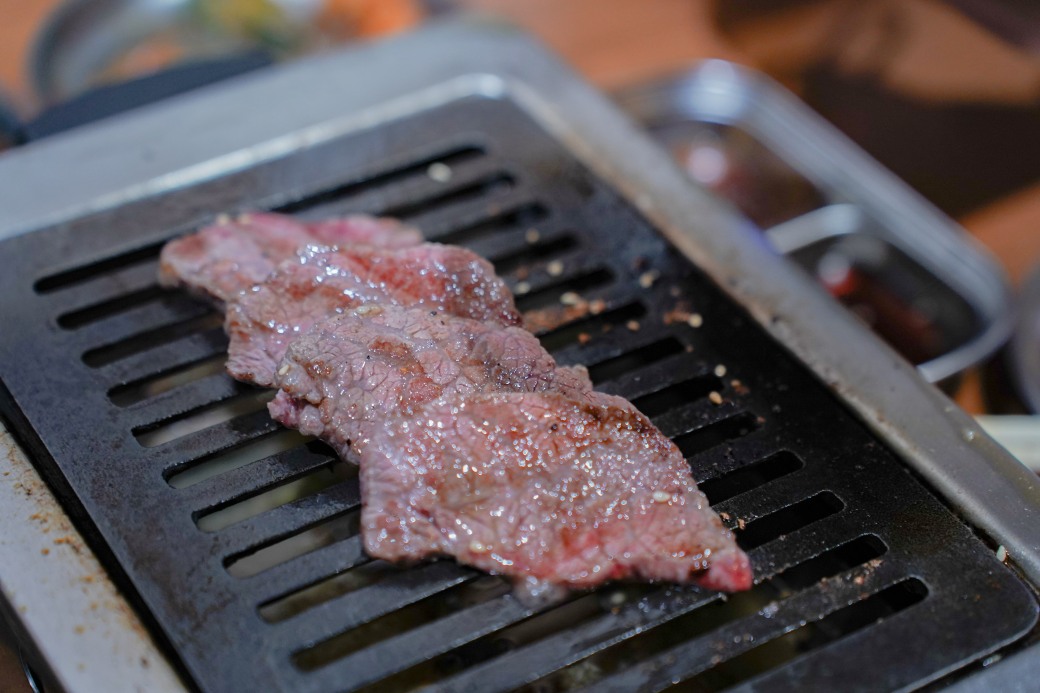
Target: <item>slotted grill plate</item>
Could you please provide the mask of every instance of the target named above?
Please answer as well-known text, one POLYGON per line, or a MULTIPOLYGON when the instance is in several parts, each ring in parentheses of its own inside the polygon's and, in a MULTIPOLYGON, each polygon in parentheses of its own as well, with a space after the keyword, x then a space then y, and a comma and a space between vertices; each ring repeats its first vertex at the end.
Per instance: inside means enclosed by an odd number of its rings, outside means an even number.
POLYGON ((767 688, 889 688, 925 683, 1012 642, 1033 628, 1038 608, 1030 591, 801 366, 659 236, 619 195, 593 176, 510 101, 470 98, 199 185, 3 242, 2 298, 8 322, 0 341, 5 414, 194 683, 205 691, 407 689, 430 685, 451 690, 665 689, 677 681, 691 690, 712 690, 748 681, 767 688), (538 611, 518 603, 501 582, 446 561, 402 569, 367 560, 357 535, 357 475, 320 445, 279 430, 266 416, 263 393, 227 379, 218 366, 226 343, 213 310, 185 295, 155 288, 156 257, 161 243, 228 211, 272 208, 311 218, 354 211, 402 216, 434 240, 462 243, 492 259, 508 279, 531 323, 561 362, 588 364, 599 388, 632 398, 681 447, 707 494, 750 553, 759 585, 726 601, 696 588, 615 585, 538 611))

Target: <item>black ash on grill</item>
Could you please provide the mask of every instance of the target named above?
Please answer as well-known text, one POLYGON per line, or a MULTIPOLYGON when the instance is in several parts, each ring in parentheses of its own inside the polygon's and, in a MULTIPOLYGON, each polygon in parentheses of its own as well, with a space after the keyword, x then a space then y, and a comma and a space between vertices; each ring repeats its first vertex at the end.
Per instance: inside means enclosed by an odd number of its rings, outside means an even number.
POLYGON ((441 554, 533 586, 591 587, 619 577, 690 582, 728 591, 747 589, 753 581, 748 560, 697 489, 680 451, 626 400, 594 392, 584 368, 560 367, 521 324, 511 294, 486 261, 461 248, 423 243, 417 232, 394 221, 359 217, 310 224, 265 213, 222 222, 167 245, 162 254, 161 279, 167 286, 185 286, 226 304, 230 371, 235 378, 280 389, 269 410, 279 422, 330 442, 343 457, 361 463, 363 543, 371 556, 409 562, 441 554))

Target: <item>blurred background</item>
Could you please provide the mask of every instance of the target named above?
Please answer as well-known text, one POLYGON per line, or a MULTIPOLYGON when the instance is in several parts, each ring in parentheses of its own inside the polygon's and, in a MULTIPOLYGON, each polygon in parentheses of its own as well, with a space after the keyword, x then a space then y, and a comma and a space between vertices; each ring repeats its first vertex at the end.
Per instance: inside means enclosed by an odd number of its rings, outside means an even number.
MULTIPOLYGON (((670 89, 706 58, 720 58, 769 76, 826 119, 989 248, 1015 288, 1022 288, 1040 252, 1040 3, 1025 0, 535 0, 0 0, 0 87, 7 146, 56 133, 72 125, 203 83, 335 46, 382 37, 458 11, 476 10, 501 16, 538 36, 591 82, 625 103, 625 95, 643 88, 670 89), (113 92, 111 86, 130 82, 135 88, 113 92)), ((943 296, 941 270, 895 251, 857 248, 838 256, 827 248, 790 254, 909 359, 922 364, 965 341, 989 316, 966 318, 965 297, 943 296)), ((738 128, 713 126, 688 130, 659 128, 656 133, 695 180, 717 192, 766 229, 835 202, 797 173, 766 143, 738 128)), ((1020 366, 1007 367, 1007 351, 965 364, 953 377, 934 377, 971 413, 1028 411, 1034 408, 1015 383, 1020 366)))
MULTIPOLYGON (((926 365, 971 344, 990 324, 1007 321, 1013 328, 932 378, 973 415, 1036 413, 1040 405, 1040 239, 1040 2, 1029 0, 402 0, 0 0, 0 157, 3 151, 113 113, 253 69, 353 42, 375 40, 463 10, 496 14, 530 31, 643 122, 696 181, 730 202, 765 230, 773 242, 910 360, 926 365), (792 112, 810 133, 819 128, 812 112, 831 124, 945 214, 923 244, 901 243, 899 223, 885 225, 857 203, 859 190, 830 188, 785 158, 784 141, 762 137, 741 123, 699 118, 696 88, 704 86, 703 60, 722 59, 751 71, 728 74, 732 89, 746 88, 748 76, 764 75, 802 101, 809 116, 792 112), (977 311, 966 273, 1011 286, 1015 301, 977 311), (973 256, 958 237, 962 229, 991 252, 996 264, 971 268, 973 256)), ((15 654, 0 642, 0 690, 25 691, 15 654)), ((840 150, 822 153, 840 162, 840 150)), ((1037 448, 1035 431, 1026 441, 1037 448)))

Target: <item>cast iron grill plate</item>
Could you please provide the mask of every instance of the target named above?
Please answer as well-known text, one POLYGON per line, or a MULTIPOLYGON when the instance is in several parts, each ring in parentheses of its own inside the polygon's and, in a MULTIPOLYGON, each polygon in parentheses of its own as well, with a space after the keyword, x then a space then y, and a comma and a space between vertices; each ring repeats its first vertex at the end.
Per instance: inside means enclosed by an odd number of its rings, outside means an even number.
POLYGON ((892 688, 929 683, 1020 638, 1034 626, 1038 607, 1029 589, 855 419, 837 399, 621 199, 509 100, 469 98, 195 186, 8 240, 0 248, 5 325, 0 340, 4 412, 62 499, 194 685, 206 691, 408 689, 429 686, 456 691, 525 690, 714 690, 740 684, 768 689, 892 688), (359 492, 356 474, 321 445, 277 428, 263 410, 266 393, 231 381, 221 370, 225 342, 218 314, 187 295, 156 288, 156 256, 163 242, 228 212, 270 208, 311 218, 356 211, 405 217, 433 240, 464 244, 496 262, 545 342, 561 362, 587 364, 599 388, 632 398, 681 447, 706 493, 751 555, 758 584, 751 592, 726 598, 694 588, 616 585, 540 608, 521 605, 502 581, 443 560, 404 569, 366 559, 357 534, 359 492))

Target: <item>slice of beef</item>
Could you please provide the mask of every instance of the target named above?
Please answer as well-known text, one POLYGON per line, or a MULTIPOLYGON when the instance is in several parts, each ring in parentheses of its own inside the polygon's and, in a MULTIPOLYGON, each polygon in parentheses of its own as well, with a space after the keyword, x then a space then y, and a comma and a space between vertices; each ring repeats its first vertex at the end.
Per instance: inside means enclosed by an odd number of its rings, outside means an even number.
POLYGON ((261 284, 239 295, 227 305, 226 329, 230 337, 228 371, 235 378, 265 386, 274 384, 274 372, 289 342, 307 331, 317 322, 364 304, 416 306, 504 326, 518 325, 521 321, 508 288, 494 273, 490 263, 464 248, 437 244, 421 245, 393 250, 364 247, 334 250, 311 247, 300 250, 296 259, 284 262, 261 284))
POLYGON ((278 263, 295 255, 298 249, 311 245, 336 247, 361 245, 384 248, 399 248, 417 245, 423 241, 418 231, 395 220, 358 215, 313 222, 302 222, 286 215, 264 213, 239 215, 206 227, 196 233, 172 241, 163 248, 160 259, 159 282, 165 286, 183 286, 199 294, 224 302, 268 277, 278 263))
POLYGON ((560 368, 532 334, 522 329, 469 319, 434 310, 365 304, 340 316, 321 323, 291 342, 274 378, 281 390, 268 407, 273 417, 285 425, 319 437, 333 445, 342 456, 354 459, 374 428, 383 427, 390 418, 416 416, 424 405, 445 395, 465 397, 488 391, 538 392, 555 391, 579 401, 589 397, 593 388, 584 368, 560 368))
POLYGON ((680 450, 625 400, 596 392, 579 400, 557 393, 498 393, 446 397, 423 407, 415 416, 392 419, 373 429, 369 443, 361 449, 362 519, 364 544, 369 555, 393 561, 414 561, 438 555, 454 556, 459 562, 522 581, 582 588, 621 578, 693 582, 708 588, 732 591, 747 589, 753 580, 747 558, 698 490, 680 450))

